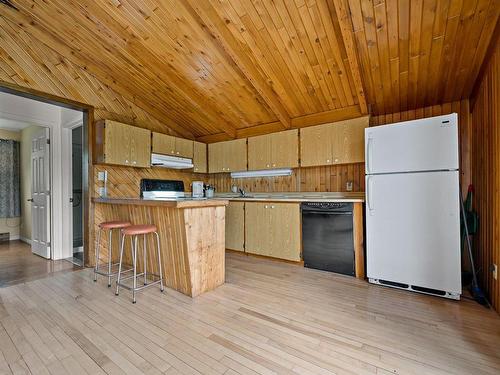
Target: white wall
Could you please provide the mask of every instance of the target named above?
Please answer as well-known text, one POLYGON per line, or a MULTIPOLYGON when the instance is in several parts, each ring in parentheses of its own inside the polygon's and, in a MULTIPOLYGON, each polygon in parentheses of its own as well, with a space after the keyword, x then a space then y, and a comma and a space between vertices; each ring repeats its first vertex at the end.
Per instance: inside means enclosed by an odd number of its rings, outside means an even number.
POLYGON ((51 147, 51 165, 52 183, 51 196, 52 232, 51 236, 52 258, 57 259, 70 256, 72 249, 68 249, 68 244, 71 239, 71 232, 67 232, 68 219, 71 215, 71 207, 68 192, 64 185, 68 182, 67 174, 64 174, 64 161, 71 161, 71 156, 63 146, 63 139, 70 125, 79 120, 83 123, 83 116, 81 112, 67 109, 61 107, 6 93, 0 92, 0 118, 31 123, 40 126, 45 126, 50 129, 51 147))

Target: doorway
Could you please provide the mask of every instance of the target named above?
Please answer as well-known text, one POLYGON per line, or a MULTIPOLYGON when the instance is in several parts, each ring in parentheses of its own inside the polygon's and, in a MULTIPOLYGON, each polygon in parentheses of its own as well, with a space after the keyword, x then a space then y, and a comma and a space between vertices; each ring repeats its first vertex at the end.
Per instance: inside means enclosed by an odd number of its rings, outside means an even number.
MULTIPOLYGON (((19 226, 17 235, 12 229, 5 247, 5 257, 0 253, 0 269, 10 268, 18 270, 10 277, 22 283, 25 275, 24 268, 31 269, 31 257, 40 267, 40 276, 63 269, 74 269, 75 265, 63 260, 74 256, 78 265, 83 267, 89 240, 85 224, 88 219, 89 156, 88 135, 89 112, 92 107, 63 99, 59 102, 57 98, 11 86, 2 82, 0 86, 0 119, 29 124, 45 131, 34 135, 27 148, 33 154, 22 160, 32 169, 21 166, 22 173, 27 170, 35 185, 19 194, 24 212, 28 213, 28 207, 32 208, 32 220, 22 218, 0 219, 0 224, 5 220, 11 226, 19 226), (66 146, 65 131, 70 133, 70 148, 66 146), (31 233, 20 235, 23 227, 31 229, 31 233), (69 171, 65 170, 65 162, 69 160, 69 171), (64 187, 69 180, 71 189, 64 187), (68 264, 68 267, 60 266, 61 262, 68 264)), ((7 285, 13 280, 1 279, 0 285, 7 285)))

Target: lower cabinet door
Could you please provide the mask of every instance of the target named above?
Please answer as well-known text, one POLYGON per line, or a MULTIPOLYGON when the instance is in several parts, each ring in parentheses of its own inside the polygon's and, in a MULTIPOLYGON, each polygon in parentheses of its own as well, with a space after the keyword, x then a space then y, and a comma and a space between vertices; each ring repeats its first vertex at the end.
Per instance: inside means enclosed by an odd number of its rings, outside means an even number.
POLYGON ((247 253, 269 256, 271 256, 270 235, 270 210, 269 208, 270 204, 258 202, 247 202, 245 208, 245 237, 246 243, 245 249, 247 253))
POLYGON ((245 203, 243 202, 230 202, 226 207, 225 228, 226 238, 226 243, 225 247, 229 249, 243 252, 245 248, 244 249, 245 213, 244 209, 245 203))
POLYGON ((245 208, 245 251, 252 254, 255 254, 293 261, 301 261, 300 212, 300 206, 296 203, 261 203, 247 202, 245 208))
POLYGON ((269 242, 270 246, 270 256, 281 259, 296 261, 301 261, 301 249, 300 206, 296 203, 270 203, 270 238, 269 242))

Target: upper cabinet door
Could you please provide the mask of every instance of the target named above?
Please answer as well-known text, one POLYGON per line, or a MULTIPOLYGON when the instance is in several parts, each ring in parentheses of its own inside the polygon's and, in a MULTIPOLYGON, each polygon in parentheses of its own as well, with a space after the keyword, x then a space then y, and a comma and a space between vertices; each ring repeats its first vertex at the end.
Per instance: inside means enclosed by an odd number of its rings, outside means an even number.
POLYGON ((271 142, 271 163, 270 168, 293 168, 298 167, 298 152, 299 146, 298 129, 291 130, 270 134, 271 142))
POLYGON ((265 169, 270 168, 272 164, 271 159, 271 148, 272 150, 271 141, 271 135, 262 135, 248 138, 248 170, 261 170, 265 169))
POLYGON ((169 155, 175 155, 176 142, 175 144, 176 138, 172 136, 160 133, 153 132, 152 141, 152 152, 155 153, 169 155))
POLYGON ((313 166, 337 164, 355 163, 364 162, 364 130, 369 124, 369 118, 367 116, 359 118, 305 128, 300 130, 301 166, 313 166))
POLYGON ((365 120, 353 121, 349 123, 344 124, 343 151, 344 150, 342 157, 345 163, 360 163, 365 161, 365 152, 364 150, 365 146, 364 137, 365 129, 369 126, 367 117, 365 120))
POLYGON ((217 143, 213 143, 208 145, 208 165, 209 173, 217 173, 224 172, 223 167, 224 153, 224 149, 223 142, 219 142, 217 143))
POLYGON ((193 142, 193 162, 194 166, 193 171, 199 173, 207 173, 207 145, 203 143, 199 142, 193 142))
POLYGON ((104 155, 103 162, 110 164, 131 165, 130 152, 130 129, 134 127, 118 122, 109 120, 105 120, 104 155))
POLYGON ((332 154, 331 131, 329 125, 320 125, 318 126, 307 127, 300 130, 301 166, 305 167, 310 166, 327 165, 332 163, 332 154))
POLYGON ((137 167, 141 167, 145 168, 150 167, 151 153, 151 132, 146 129, 135 127, 131 127, 130 132, 130 161, 132 166, 137 167))
POLYGON ((224 172, 243 171, 247 170, 247 139, 245 138, 243 139, 238 139, 230 141, 222 142, 224 150, 223 153, 224 160, 223 161, 224 168, 224 172))
POLYGON ((175 140, 175 156, 178 156, 188 158, 193 158, 193 141, 191 140, 176 137, 175 140))

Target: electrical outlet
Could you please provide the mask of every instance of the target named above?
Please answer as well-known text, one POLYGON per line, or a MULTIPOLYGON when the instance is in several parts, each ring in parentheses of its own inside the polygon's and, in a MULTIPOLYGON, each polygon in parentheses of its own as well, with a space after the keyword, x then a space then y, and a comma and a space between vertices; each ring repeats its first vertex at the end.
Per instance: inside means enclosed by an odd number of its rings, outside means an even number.
POLYGON ((493 264, 492 269, 493 277, 496 281, 497 280, 498 274, 498 269, 497 264, 493 264))
POLYGON ((107 194, 106 189, 105 187, 99 187, 98 190, 98 195, 101 197, 106 197, 107 194))
POLYGON ((347 181, 346 184, 346 191, 350 192, 351 191, 353 190, 353 181, 347 181))
POLYGON ((102 172, 98 172, 98 181, 105 181, 107 176, 107 171, 100 171, 102 172))

